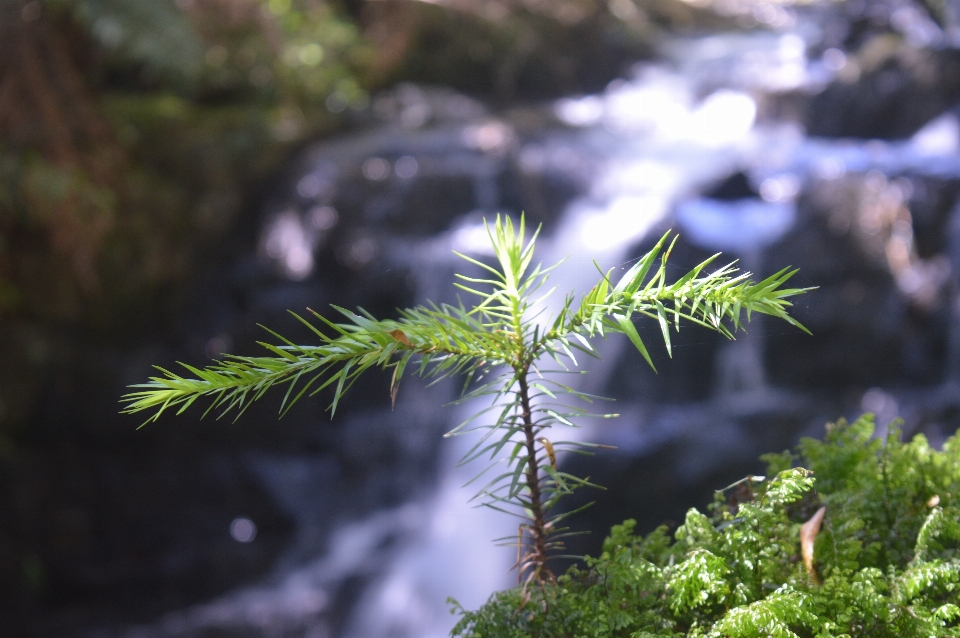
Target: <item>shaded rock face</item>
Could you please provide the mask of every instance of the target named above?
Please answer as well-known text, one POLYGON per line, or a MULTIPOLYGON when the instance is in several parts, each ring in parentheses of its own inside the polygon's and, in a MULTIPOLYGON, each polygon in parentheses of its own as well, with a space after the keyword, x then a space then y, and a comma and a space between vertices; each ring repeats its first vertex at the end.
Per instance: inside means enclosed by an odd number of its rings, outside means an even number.
POLYGON ((623 60, 650 55, 649 45, 638 33, 632 32, 603 10, 570 25, 543 15, 521 10, 514 14, 507 25, 504 20, 486 20, 467 11, 447 11, 428 5, 415 6, 423 15, 416 21, 421 25, 413 37, 412 47, 398 73, 402 77, 445 84, 471 93, 507 99, 540 99, 574 93, 595 92, 623 72, 623 60))
POLYGON ((817 60, 829 70, 829 76, 821 80, 815 91, 806 91, 797 105, 781 100, 782 115, 799 119, 809 135, 826 137, 895 140, 910 137, 928 121, 954 106, 960 97, 960 60, 953 40, 960 16, 955 3, 903 2, 896 0, 853 0, 840 3, 823 3, 811 8, 819 32, 807 51, 811 61, 817 60))
POLYGON ((739 171, 724 179, 708 190, 702 196, 713 200, 728 201, 735 201, 753 199, 759 198, 760 196, 755 187, 750 181, 749 176, 741 171, 739 171))
POLYGON ((777 246, 772 266, 803 264, 804 279, 817 282, 818 288, 795 312, 814 334, 804 341, 792 336, 771 347, 767 353, 772 376, 776 383, 821 391, 850 383, 866 388, 879 385, 900 384, 911 386, 934 385, 946 382, 949 332, 952 319, 946 275, 949 270, 945 249, 958 192, 958 181, 902 177, 889 180, 877 173, 840 179, 833 183, 817 183, 800 205, 806 211, 796 229, 777 246), (904 249, 905 242, 895 233, 910 232, 914 267, 942 268, 943 278, 931 271, 926 282, 908 282, 894 252, 904 249), (874 215, 886 213, 903 219, 876 220, 874 215), (774 366, 775 361, 790 360, 789 366, 774 366), (914 191, 907 198, 904 189, 914 191), (931 286, 921 293, 919 286, 931 286))
POLYGON ((863 45, 857 55, 849 57, 846 65, 860 67, 848 72, 809 102, 804 122, 809 134, 818 136, 875 139, 901 139, 909 137, 931 119, 954 105, 960 95, 960 53, 953 49, 933 51, 916 49, 908 46, 891 35, 877 35, 863 45))

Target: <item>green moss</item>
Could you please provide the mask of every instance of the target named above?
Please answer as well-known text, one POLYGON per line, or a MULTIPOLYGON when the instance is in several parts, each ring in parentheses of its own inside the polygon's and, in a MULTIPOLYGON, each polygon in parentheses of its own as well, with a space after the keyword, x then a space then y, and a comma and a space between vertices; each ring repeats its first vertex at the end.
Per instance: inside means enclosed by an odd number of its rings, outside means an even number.
POLYGON ((753 480, 754 497, 733 507, 720 494, 708 515, 693 509, 671 539, 663 527, 644 537, 633 534, 634 521, 614 527, 599 558, 585 558, 585 566, 572 568, 556 584, 499 592, 476 612, 467 612, 454 603, 454 611, 463 615, 452 635, 468 637, 568 637, 724 636, 735 637, 852 636, 892 637, 960 636, 960 440, 953 436, 938 452, 920 434, 905 444, 895 423, 884 438, 874 438, 874 418, 867 414, 853 423, 828 424, 825 440, 803 439, 796 457, 789 453, 764 456, 773 479, 753 480), (813 574, 800 558, 800 527, 821 506, 827 507, 821 530, 816 537, 813 574), (809 469, 789 467, 794 461, 809 469))

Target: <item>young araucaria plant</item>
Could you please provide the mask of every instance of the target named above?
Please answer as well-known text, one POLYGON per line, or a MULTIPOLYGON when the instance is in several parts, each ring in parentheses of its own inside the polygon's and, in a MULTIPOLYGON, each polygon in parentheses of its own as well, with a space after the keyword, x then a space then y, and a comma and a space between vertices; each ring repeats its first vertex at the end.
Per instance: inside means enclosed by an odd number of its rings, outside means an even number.
POLYGON ((730 264, 704 275, 717 254, 671 283, 667 281, 666 263, 676 237, 668 244, 669 232, 614 284, 608 273, 578 301, 568 295, 556 316, 545 319, 533 312, 534 296, 547 279, 548 269, 532 265, 536 235, 527 240, 522 216, 516 229, 511 219, 498 217, 487 229, 497 259, 493 266, 463 255, 459 256, 487 273, 482 279, 460 275, 457 286, 477 299, 473 306, 432 305, 400 311, 398 319, 380 319, 334 306, 347 320, 338 324, 309 309, 317 324, 291 313, 315 333, 318 345, 297 345, 269 330, 279 344, 261 343, 273 356, 249 357, 230 355, 203 370, 184 364, 191 376, 186 377, 158 368, 163 373, 124 396, 125 412, 153 411, 149 423, 174 406, 180 414, 202 396, 211 399, 209 409, 240 414, 271 387, 286 386, 281 415, 299 399, 333 387, 331 414, 354 381, 370 367, 392 369, 391 396, 395 401, 398 385, 412 362, 420 376, 438 378, 461 374, 466 376, 464 400, 486 397, 490 405, 447 434, 480 433, 480 438, 460 463, 483 457, 502 469, 476 495, 484 505, 522 517, 519 535, 508 543, 518 547, 517 573, 525 584, 554 579, 546 561, 562 548, 563 529, 557 525, 569 513, 550 515, 559 499, 588 482, 558 469, 558 451, 586 452, 593 444, 552 440, 546 435, 555 426, 572 426, 586 412, 559 402, 558 396, 587 397, 558 381, 558 372, 579 367, 573 351, 596 357, 591 340, 613 332, 625 334, 652 368, 654 364, 633 322, 640 317, 658 322, 668 354, 671 348, 671 330, 678 330, 682 319, 717 331, 730 339, 755 312, 775 316, 800 329, 807 330, 788 314, 789 298, 809 290, 782 287, 796 271, 784 269, 756 284, 730 264), (556 371, 542 368, 551 360, 560 366, 556 371))

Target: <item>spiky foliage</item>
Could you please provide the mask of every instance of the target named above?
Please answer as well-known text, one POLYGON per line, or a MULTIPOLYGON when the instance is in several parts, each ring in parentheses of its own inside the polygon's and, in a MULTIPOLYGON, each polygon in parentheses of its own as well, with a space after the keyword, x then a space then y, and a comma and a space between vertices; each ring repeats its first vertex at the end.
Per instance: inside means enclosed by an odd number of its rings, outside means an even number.
POLYGON ((452 635, 491 638, 704 636, 714 638, 870 636, 875 638, 960 636, 960 438, 951 438, 936 452, 921 434, 905 444, 895 423, 885 439, 874 438, 873 415, 865 415, 854 423, 829 424, 825 441, 803 440, 797 457, 789 453, 767 456, 771 479, 750 476, 737 494, 738 500, 750 493, 747 501, 731 506, 720 493, 710 516, 692 508, 671 540, 664 526, 644 538, 633 534, 634 521, 614 527, 599 558, 586 560, 586 568, 572 568, 555 586, 500 592, 478 611, 465 613, 452 635), (827 508, 822 527, 815 536, 812 564, 801 562, 801 526, 820 507, 827 508), (812 470, 789 467, 797 461, 812 470))
POLYGON ((151 422, 172 407, 180 414, 201 397, 211 398, 209 409, 238 414, 275 385, 287 389, 280 412, 288 410, 300 397, 333 387, 331 412, 335 412, 343 394, 361 374, 372 367, 392 369, 391 395, 395 398, 399 382, 412 363, 422 376, 438 379, 457 374, 466 375, 465 399, 490 398, 490 405, 448 435, 478 432, 482 435, 461 462, 487 457, 491 468, 503 468, 477 494, 486 506, 521 516, 518 538, 504 540, 518 547, 517 572, 529 582, 553 580, 546 558, 562 548, 561 515, 549 515, 558 500, 588 482, 557 469, 557 451, 586 452, 591 446, 583 442, 550 440, 545 434, 556 425, 574 426, 574 419, 588 413, 564 404, 559 395, 591 400, 557 378, 577 365, 574 350, 596 356, 589 339, 612 332, 626 334, 652 367, 650 356, 632 321, 641 316, 658 321, 668 352, 671 330, 679 329, 681 319, 709 327, 730 337, 754 311, 775 316, 803 329, 786 311, 789 298, 804 291, 782 287, 794 271, 783 270, 761 282, 750 282, 748 273, 738 274, 732 264, 704 275, 714 256, 671 284, 666 278, 669 232, 614 285, 606 274, 574 307, 574 297, 568 295, 557 315, 546 320, 533 308, 550 269, 532 265, 536 233, 527 240, 523 218, 516 229, 510 218, 498 218, 487 230, 496 256, 496 266, 459 255, 486 274, 480 278, 459 275, 459 288, 479 299, 472 307, 444 305, 401 310, 399 319, 380 320, 364 312, 336 308, 348 321, 338 324, 310 310, 320 328, 299 315, 293 315, 313 331, 320 345, 297 345, 273 332, 279 344, 261 343, 274 356, 256 357, 231 356, 205 369, 184 366, 194 377, 185 377, 166 370, 124 397, 127 412, 152 411, 151 422))

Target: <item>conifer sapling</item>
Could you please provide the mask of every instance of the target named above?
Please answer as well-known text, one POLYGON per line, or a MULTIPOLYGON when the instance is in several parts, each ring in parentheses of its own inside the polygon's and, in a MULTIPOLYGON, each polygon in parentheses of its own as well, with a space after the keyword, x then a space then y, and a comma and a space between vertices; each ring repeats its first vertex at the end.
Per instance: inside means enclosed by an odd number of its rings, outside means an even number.
POLYGON ((371 366, 393 371, 389 392, 393 401, 406 370, 415 369, 421 377, 438 379, 453 375, 465 375, 463 400, 485 398, 491 403, 446 436, 477 432, 479 438, 460 463, 486 457, 495 474, 476 495, 485 506, 521 516, 517 538, 501 539, 517 547, 517 573, 524 583, 554 581, 547 560, 561 550, 564 530, 557 525, 573 512, 550 514, 559 499, 589 482, 558 469, 557 452, 587 452, 596 445, 547 436, 557 426, 574 427, 577 417, 589 416, 583 409, 565 404, 560 397, 591 401, 588 396, 559 381, 562 373, 579 367, 575 352, 597 357, 591 340, 612 333, 624 333, 651 367, 655 366, 633 322, 642 317, 658 323, 666 351, 671 353, 671 335, 684 320, 732 337, 754 313, 770 314, 806 331, 787 311, 790 298, 809 290, 783 287, 796 271, 784 269, 755 284, 731 263, 704 274, 719 255, 714 255, 673 282, 667 282, 666 264, 677 237, 668 232, 614 284, 609 270, 579 301, 569 294, 553 317, 533 307, 552 267, 532 266, 537 232, 527 239, 523 216, 517 225, 499 214, 492 225, 485 225, 497 260, 494 266, 464 255, 458 255, 484 273, 479 277, 457 275, 459 288, 474 298, 474 305, 432 305, 399 311, 399 319, 377 319, 361 309, 357 312, 333 306, 347 321, 337 323, 309 309, 312 320, 290 313, 314 333, 317 345, 298 345, 267 329, 278 343, 261 343, 272 355, 253 357, 231 355, 203 369, 181 364, 191 374, 185 377, 158 367, 163 376, 154 377, 123 398, 126 413, 152 411, 148 423, 173 407, 179 415, 201 397, 210 399, 208 410, 239 414, 274 386, 285 388, 281 415, 299 399, 332 387, 331 417, 353 382, 371 366))

